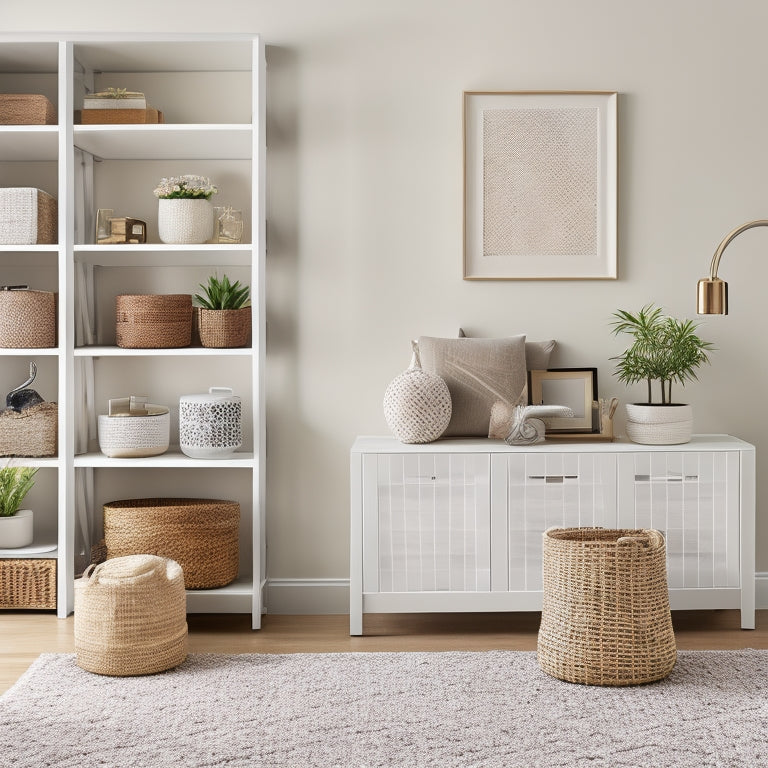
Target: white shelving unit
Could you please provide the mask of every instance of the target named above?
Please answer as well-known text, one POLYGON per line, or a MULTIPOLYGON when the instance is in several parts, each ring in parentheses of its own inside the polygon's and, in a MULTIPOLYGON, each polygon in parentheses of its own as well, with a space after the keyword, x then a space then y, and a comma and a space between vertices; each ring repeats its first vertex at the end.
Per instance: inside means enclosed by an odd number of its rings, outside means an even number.
POLYGON ((265 579, 264 500, 265 425, 264 392, 265 312, 265 61, 263 41, 256 35, 93 35, 0 36, 0 92, 43 93, 58 107, 58 126, 0 126, 0 179, 3 186, 35 186, 56 196, 59 204, 59 238, 56 246, 0 246, 0 283, 13 282, 58 292, 58 348, 0 350, 0 395, 20 383, 31 359, 41 368, 35 386, 45 399, 59 402, 59 452, 57 458, 11 460, 44 468, 56 490, 43 513, 40 536, 57 540, 59 617, 73 611, 73 580, 100 534, 102 504, 118 498, 199 496, 236 499, 241 504, 240 577, 221 589, 188 591, 188 609, 193 612, 251 612, 253 628, 260 627, 265 579), (114 336, 114 297, 119 293, 195 293, 213 272, 250 284, 253 309, 252 345, 248 348, 219 350, 196 347, 142 350, 117 348, 114 336), (213 203, 244 210, 243 244, 167 245, 157 237, 157 203, 151 191, 161 177, 185 173, 209 175, 220 189, 213 203), (243 400, 244 448, 230 459, 212 461, 189 459, 178 450, 178 396, 230 385, 243 400), (172 408, 171 450, 160 456, 143 459, 110 459, 99 452, 94 427, 96 414, 106 412, 108 398, 141 393, 172 408), (124 87, 145 92, 150 103, 164 112, 166 123, 157 125, 79 125, 73 118, 86 92, 108 87, 124 87), (98 207, 148 222, 148 243, 140 245, 94 245, 94 218, 98 207), (86 401, 79 369, 92 368, 94 391, 86 401), (86 446, 75 425, 92 424, 86 446))

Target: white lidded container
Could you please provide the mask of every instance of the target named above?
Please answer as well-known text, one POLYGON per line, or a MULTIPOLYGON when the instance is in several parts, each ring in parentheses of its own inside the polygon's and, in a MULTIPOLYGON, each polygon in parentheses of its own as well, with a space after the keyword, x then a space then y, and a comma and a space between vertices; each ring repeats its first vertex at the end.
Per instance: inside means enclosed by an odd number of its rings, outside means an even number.
POLYGON ((240 397, 233 394, 232 387, 211 387, 207 394, 184 395, 180 397, 179 419, 180 447, 182 452, 192 458, 226 459, 242 446, 242 409, 240 397))
POLYGON ((98 436, 100 451, 110 458, 133 458, 160 455, 169 449, 170 413, 169 407, 147 403, 147 397, 139 396, 109 399, 109 414, 98 416, 98 436))

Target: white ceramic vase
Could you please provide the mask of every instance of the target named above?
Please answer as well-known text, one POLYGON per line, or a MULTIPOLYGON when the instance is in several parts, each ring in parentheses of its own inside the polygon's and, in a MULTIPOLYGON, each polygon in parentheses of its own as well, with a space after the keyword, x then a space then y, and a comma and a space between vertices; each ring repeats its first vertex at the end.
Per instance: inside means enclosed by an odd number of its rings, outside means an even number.
POLYGON ((651 445, 663 445, 682 444, 690 441, 693 429, 693 421, 692 406, 685 404, 658 405, 638 404, 626 404, 627 421, 626 426, 627 437, 633 442, 651 445))
POLYGON ((172 244, 192 244, 208 242, 213 236, 214 227, 213 206, 210 201, 202 198, 194 199, 176 198, 178 199, 159 199, 158 220, 158 228, 160 240, 165 243, 172 244))
POLYGON ((179 414, 180 450, 190 458, 228 459, 242 446, 241 399, 228 387, 210 387, 208 394, 182 395, 180 399, 179 414))
POLYGON ((0 517, 0 549, 7 549, 18 548, 28 546, 33 543, 33 510, 29 509, 21 509, 13 515, 9 517, 4 516, 0 517))

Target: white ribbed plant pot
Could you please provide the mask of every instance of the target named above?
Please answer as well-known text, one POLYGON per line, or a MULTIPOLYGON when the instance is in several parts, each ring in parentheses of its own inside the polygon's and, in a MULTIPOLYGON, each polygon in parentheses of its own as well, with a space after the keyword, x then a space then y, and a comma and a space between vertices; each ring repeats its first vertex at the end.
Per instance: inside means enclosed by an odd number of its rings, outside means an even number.
POLYGON ((625 404, 627 416, 626 433, 631 441, 642 444, 657 445, 663 445, 682 444, 690 441, 693 430, 693 421, 692 406, 685 404, 658 405, 636 404, 625 404))
POLYGON ((23 509, 18 511, 13 515, 9 517, 5 516, 0 516, 0 549, 7 549, 18 548, 28 546, 33 543, 33 510, 29 509, 23 509))
POLYGON ((176 198, 178 199, 159 199, 158 220, 158 228, 160 240, 165 243, 172 244, 190 244, 205 243, 213 237, 214 225, 213 206, 210 201, 202 198, 194 199, 176 198))

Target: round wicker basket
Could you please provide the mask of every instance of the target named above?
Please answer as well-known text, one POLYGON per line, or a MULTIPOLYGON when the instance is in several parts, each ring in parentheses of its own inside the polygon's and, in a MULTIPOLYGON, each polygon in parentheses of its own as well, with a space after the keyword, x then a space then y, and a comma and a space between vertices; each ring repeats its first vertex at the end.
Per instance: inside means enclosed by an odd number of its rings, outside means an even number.
POLYGON ((220 587, 232 582, 238 575, 240 506, 238 502, 225 500, 184 498, 148 498, 114 501, 104 505, 104 535, 109 559, 133 554, 148 553, 173 559, 183 568, 186 589, 200 589, 220 587))
POLYGON ((556 678, 570 682, 596 685, 619 686, 652 682, 664 678, 671 672, 676 660, 676 648, 670 613, 666 574, 665 543, 661 532, 647 529, 553 528, 543 534, 543 608, 538 640, 538 662, 542 670, 556 678))
POLYGON ((182 570, 177 562, 152 555, 136 555, 109 560, 97 566, 89 566, 83 577, 75 581, 75 610, 74 633, 77 664, 88 671, 106 675, 123 676, 151 674, 169 669, 183 662, 187 654, 186 600, 182 570))
POLYGON ((251 324, 251 307, 229 310, 213 310, 197 307, 195 311, 196 323, 201 345, 208 348, 235 348, 247 346, 250 338, 251 324))
POLYGON ((54 293, 46 291, 28 290, 1 290, 0 295, 0 348, 51 348, 56 346, 56 310, 54 293))
POLYGON ((116 345, 123 348, 175 348, 189 346, 191 342, 192 328, 192 302, 190 294, 169 294, 167 295, 119 295, 115 297, 116 313, 116 345))

